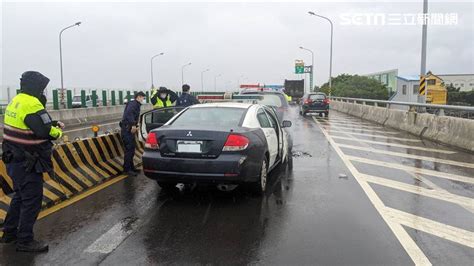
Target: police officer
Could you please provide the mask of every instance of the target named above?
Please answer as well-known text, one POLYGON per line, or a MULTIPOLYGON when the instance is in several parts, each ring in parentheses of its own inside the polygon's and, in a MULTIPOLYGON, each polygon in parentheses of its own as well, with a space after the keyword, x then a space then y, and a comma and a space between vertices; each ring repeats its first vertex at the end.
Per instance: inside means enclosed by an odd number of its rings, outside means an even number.
POLYGON ((190 89, 190 87, 188 84, 184 84, 182 87, 182 93, 180 97, 178 99, 176 105, 177 106, 187 107, 195 104, 199 104, 199 102, 194 96, 189 93, 190 89))
POLYGON ((140 91, 135 94, 133 100, 127 103, 123 115, 123 117, 120 123, 121 129, 121 135, 124 146, 124 160, 123 169, 124 173, 130 176, 136 176, 138 171, 138 170, 134 168, 133 158, 135 153, 136 144, 135 139, 136 132, 138 131, 138 125, 140 110, 141 105, 145 98, 145 94, 140 91))
POLYGON ((54 125, 52 120, 44 107, 46 99, 43 94, 44 90, 49 82, 49 79, 38 72, 28 71, 22 74, 20 93, 14 97, 5 110, 4 123, 3 149, 2 160, 6 164, 8 175, 13 179, 14 193, 4 224, 2 243, 16 243, 16 250, 26 252, 43 252, 48 251, 48 245, 34 239, 33 228, 41 208, 43 193, 43 173, 52 171, 53 167, 51 158, 53 145, 51 141, 61 137, 63 124, 54 125))
POLYGON ((167 107, 174 106, 178 97, 174 91, 169 90, 165 87, 160 87, 158 91, 157 91, 153 94, 152 95, 150 100, 154 107, 154 109, 162 108, 167 107))

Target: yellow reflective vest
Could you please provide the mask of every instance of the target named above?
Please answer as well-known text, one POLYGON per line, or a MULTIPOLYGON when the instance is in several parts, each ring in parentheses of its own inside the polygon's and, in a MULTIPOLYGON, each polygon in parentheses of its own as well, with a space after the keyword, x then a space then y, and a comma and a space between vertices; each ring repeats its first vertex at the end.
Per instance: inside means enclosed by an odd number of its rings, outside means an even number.
MULTIPOLYGON (((26 125, 24 121, 27 115, 34 114, 45 109, 39 100, 35 97, 24 93, 20 93, 12 99, 12 100, 5 110, 4 121, 4 139, 12 142, 24 145, 31 145, 40 144, 49 141, 46 139, 41 139, 35 136, 33 131, 26 125)), ((62 136, 62 132, 59 128, 51 126, 49 135, 54 138, 58 138, 62 136)), ((49 115, 45 113, 48 117, 50 119, 49 115)))
MULTIPOLYGON (((156 98, 156 102, 154 106, 154 109, 156 109, 160 108, 173 106, 173 104, 170 100, 170 97, 169 94, 164 102, 160 97, 157 96, 156 98)), ((158 93, 160 92, 157 92, 154 94, 158 93)))

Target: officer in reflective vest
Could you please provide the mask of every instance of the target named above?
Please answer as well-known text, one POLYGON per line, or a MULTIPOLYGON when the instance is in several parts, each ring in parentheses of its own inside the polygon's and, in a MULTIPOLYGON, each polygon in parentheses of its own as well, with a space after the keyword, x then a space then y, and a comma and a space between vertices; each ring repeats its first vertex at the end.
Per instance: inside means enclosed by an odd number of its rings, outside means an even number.
POLYGON ((33 228, 41 208, 43 196, 43 173, 52 171, 53 167, 51 158, 53 145, 51 141, 61 137, 63 124, 59 122, 55 123, 45 109, 45 98, 43 92, 50 80, 38 72, 28 71, 22 74, 20 93, 12 99, 6 109, 4 119, 4 131, 2 147, 3 151, 2 160, 6 165, 8 175, 12 178, 14 193, 5 219, 1 243, 16 243, 16 250, 26 252, 43 252, 48 251, 48 245, 34 239, 33 228))
POLYGON ((174 106, 178 97, 176 93, 170 90, 169 90, 165 87, 160 87, 159 90, 152 94, 150 99, 155 109, 174 106))

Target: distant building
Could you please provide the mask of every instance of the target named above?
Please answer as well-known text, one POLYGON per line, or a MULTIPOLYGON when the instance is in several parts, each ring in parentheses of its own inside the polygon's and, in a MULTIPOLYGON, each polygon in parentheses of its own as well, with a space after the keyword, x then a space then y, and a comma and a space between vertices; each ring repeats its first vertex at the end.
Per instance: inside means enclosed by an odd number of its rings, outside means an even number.
POLYGON ((427 103, 438 104, 446 104, 447 102, 447 91, 443 79, 437 75, 432 74, 430 70, 426 75, 427 93, 426 101, 427 103))
POLYGON ((393 96, 397 90, 397 83, 398 69, 391 69, 393 70, 389 70, 373 73, 363 75, 377 80, 383 84, 386 85, 389 93, 389 96, 393 96))
POLYGON ((470 91, 474 90, 474 74, 438 74, 440 75, 436 75, 442 79, 443 79, 445 86, 447 86, 451 84, 455 87, 460 89, 460 91, 470 91))
MULTIPOLYGON (((397 76, 397 90, 395 94, 391 99, 392 101, 409 102, 417 102, 418 98, 419 90, 419 84, 420 80, 418 75, 404 75, 402 76, 397 76)), ((446 104, 447 96, 447 92, 444 85, 443 80, 438 76, 428 72, 426 77, 427 87, 427 103, 440 104, 446 104)), ((409 109, 406 107, 401 107, 397 106, 398 109, 409 109)))
MULTIPOLYGON (((417 75, 407 75, 403 76, 397 76, 397 90, 395 94, 391 100, 393 101, 408 102, 417 102, 418 98, 419 90, 419 76, 417 75)), ((408 109, 408 107, 404 108, 402 109, 408 109)))

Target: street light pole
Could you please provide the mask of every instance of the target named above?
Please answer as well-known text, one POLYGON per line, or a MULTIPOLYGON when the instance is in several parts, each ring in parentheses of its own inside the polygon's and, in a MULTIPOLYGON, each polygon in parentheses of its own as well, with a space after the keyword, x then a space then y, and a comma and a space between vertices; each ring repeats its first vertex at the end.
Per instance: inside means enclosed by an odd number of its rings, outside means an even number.
POLYGON ((210 70, 211 69, 207 69, 202 71, 201 72, 201 91, 204 92, 204 73, 210 70))
POLYGON ((332 66, 333 42, 333 22, 328 18, 327 17, 316 14, 315 13, 310 11, 309 14, 317 17, 322 18, 326 20, 330 23, 331 34, 330 35, 330 58, 329 77, 329 96, 331 96, 332 82, 332 66))
POLYGON ((314 52, 311 50, 301 46, 299 48, 303 50, 309 51, 311 53, 312 59, 312 64, 310 80, 310 91, 309 91, 310 93, 313 89, 314 72, 314 52))
POLYGON ((151 57, 150 64, 151 62, 151 89, 154 89, 153 71, 153 59, 159 56, 164 55, 164 53, 162 52, 160 53, 155 55, 151 57))
MULTIPOLYGON (((422 44, 421 51, 422 49, 421 56, 420 77, 420 79, 426 75, 426 58, 427 38, 427 21, 423 21, 422 30, 422 44)), ((419 95, 418 98, 418 102, 425 103, 426 103, 426 96, 427 92, 426 85, 425 83, 425 90, 424 95, 419 95)), ((426 17, 428 12, 428 0, 424 0, 423 5, 423 11, 424 17, 426 17)))
POLYGON ((182 85, 184 85, 184 69, 187 65, 188 66, 192 64, 191 62, 182 66, 182 85))
POLYGON ((61 85, 61 102, 64 108, 64 89, 63 72, 62 53, 62 33, 66 30, 73 27, 78 26, 82 23, 81 22, 77 22, 74 24, 69 26, 62 29, 59 34, 59 43, 60 61, 60 67, 61 85))
POLYGON ((214 91, 217 92, 217 78, 221 76, 223 74, 218 74, 220 75, 216 75, 214 81, 215 81, 214 84, 214 91))

